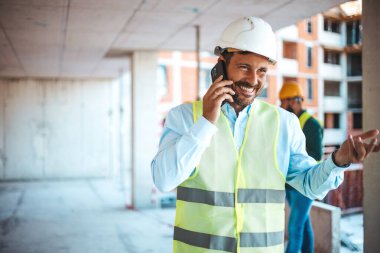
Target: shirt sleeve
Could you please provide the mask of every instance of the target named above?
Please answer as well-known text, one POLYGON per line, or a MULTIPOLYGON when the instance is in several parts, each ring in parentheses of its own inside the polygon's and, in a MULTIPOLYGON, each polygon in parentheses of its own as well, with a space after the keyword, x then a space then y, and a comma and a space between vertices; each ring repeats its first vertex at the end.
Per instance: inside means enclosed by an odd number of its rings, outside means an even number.
POLYGON ((286 178, 287 183, 304 195, 312 199, 323 199, 330 190, 335 189, 343 182, 344 176, 344 168, 339 168, 333 163, 331 155, 324 161, 320 163, 318 163, 306 153, 305 144, 305 138, 297 118, 291 119, 290 126, 290 155, 289 166, 286 178))
POLYGON ((211 123, 202 116, 198 120, 194 125, 191 104, 186 104, 175 108, 170 111, 165 122, 164 130, 160 142, 159 149, 151 164, 151 170, 154 184, 161 191, 169 191, 174 189, 190 176, 199 162, 204 150, 209 146, 211 138, 217 130, 216 126, 211 123))

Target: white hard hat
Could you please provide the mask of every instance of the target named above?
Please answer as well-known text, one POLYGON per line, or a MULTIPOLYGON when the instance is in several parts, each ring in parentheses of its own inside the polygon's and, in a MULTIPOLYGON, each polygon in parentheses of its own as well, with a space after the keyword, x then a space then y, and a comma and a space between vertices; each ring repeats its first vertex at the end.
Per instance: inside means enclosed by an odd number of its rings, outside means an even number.
POLYGON ((268 60, 274 64, 276 63, 276 40, 275 35, 271 27, 268 23, 261 19, 256 17, 243 17, 236 20, 227 26, 222 35, 215 49, 215 54, 219 56, 226 48, 232 48, 255 53, 263 56, 268 58, 268 60))

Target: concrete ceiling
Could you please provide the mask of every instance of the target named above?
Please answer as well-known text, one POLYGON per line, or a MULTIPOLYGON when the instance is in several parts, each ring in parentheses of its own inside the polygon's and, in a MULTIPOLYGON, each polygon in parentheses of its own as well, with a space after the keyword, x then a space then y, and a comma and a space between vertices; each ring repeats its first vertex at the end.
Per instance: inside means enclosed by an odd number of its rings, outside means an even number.
POLYGON ((268 21, 275 30, 316 14, 346 1, 341 0, 158 0, 0 0, 0 77, 116 77, 121 69, 128 67, 128 52, 136 50, 195 50, 195 32, 194 25, 201 25, 201 50, 212 51, 213 47, 224 27, 233 20, 241 16, 252 15, 261 17, 268 21))

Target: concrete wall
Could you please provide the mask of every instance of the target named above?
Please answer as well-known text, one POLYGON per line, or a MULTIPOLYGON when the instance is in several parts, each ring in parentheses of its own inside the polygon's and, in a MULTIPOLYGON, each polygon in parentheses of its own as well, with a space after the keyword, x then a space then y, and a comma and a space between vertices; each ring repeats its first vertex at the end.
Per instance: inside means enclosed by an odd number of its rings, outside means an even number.
MULTIPOLYGON (((315 253, 340 253, 340 222, 341 212, 340 208, 320 202, 314 200, 310 213, 310 219, 311 219, 314 237, 314 249, 315 253)), ((286 224, 285 237, 288 238, 288 231, 289 207, 286 202, 285 214, 286 212, 286 224)))
POLYGON ((0 84, 0 179, 68 178, 105 176, 114 173, 118 165, 115 161, 120 159, 113 155, 118 147, 115 139, 120 138, 115 119, 120 117, 117 104, 119 92, 115 91, 119 85, 111 80, 85 80, 29 79, 1 79, 0 84))
MULTIPOLYGON (((380 43, 380 32, 379 28, 380 22, 380 2, 377 0, 367 0, 363 2, 363 14, 362 18, 363 24, 363 129, 367 130, 375 128, 380 129, 380 115, 379 111, 380 105, 379 101, 380 93, 379 75, 380 69, 379 65, 380 53, 379 47, 380 43)), ((379 199, 380 185, 380 153, 370 155, 370 157, 364 162, 363 178, 364 176, 364 197, 363 201, 364 213, 364 252, 369 253, 374 253, 379 252, 380 246, 380 203, 379 199)))

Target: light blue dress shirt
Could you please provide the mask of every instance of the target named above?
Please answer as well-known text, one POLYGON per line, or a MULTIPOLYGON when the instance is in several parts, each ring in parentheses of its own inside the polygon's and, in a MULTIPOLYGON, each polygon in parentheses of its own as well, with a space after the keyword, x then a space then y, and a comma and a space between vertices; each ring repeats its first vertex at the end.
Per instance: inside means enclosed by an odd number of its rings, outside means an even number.
MULTIPOLYGON (((158 152, 154 158, 151 165, 153 180, 157 188, 162 191, 169 191, 174 189, 190 176, 199 162, 204 151, 208 146, 212 137, 217 130, 216 126, 202 116, 194 125, 193 121, 192 104, 184 104, 174 108, 168 113, 158 152)), ((300 126, 298 118, 293 114, 286 111, 279 107, 280 124, 278 144, 277 149, 278 163, 281 171, 289 184, 306 196, 313 199, 322 199, 327 194, 329 190, 337 188, 343 182, 343 174, 344 168, 336 167, 332 160, 331 155, 325 161, 318 163, 311 157, 307 155, 305 148, 305 138, 300 126)), ((227 103, 223 105, 222 112, 227 118, 232 131, 237 149, 239 150, 242 144, 249 115, 251 110, 254 110, 256 99, 252 105, 248 106, 237 115, 232 107, 227 103)), ((252 119, 252 124, 258 119, 252 119)))

